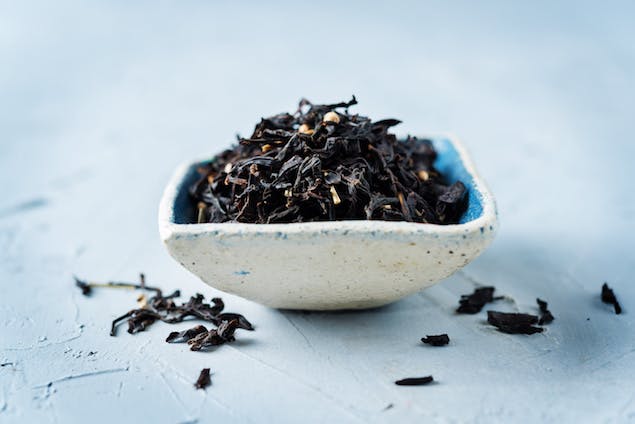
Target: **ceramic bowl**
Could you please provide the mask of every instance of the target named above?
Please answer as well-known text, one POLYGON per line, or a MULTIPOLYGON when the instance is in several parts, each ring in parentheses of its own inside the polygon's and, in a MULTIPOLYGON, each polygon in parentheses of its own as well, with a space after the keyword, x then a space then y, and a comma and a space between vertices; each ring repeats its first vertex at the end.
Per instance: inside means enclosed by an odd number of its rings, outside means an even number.
POLYGON ((160 204, 159 219, 160 235, 170 254, 183 266, 212 287, 276 308, 315 310, 359 309, 387 304, 430 286, 447 277, 477 257, 492 242, 497 226, 497 214, 494 198, 476 171, 464 147, 452 137, 431 138, 438 155, 436 166, 451 182, 461 180, 469 190, 469 207, 458 225, 447 225, 378 221, 342 221, 278 224, 209 223, 205 224, 191 224, 195 215, 194 206, 188 196, 188 188, 197 178, 196 168, 200 161, 183 165, 177 169, 167 186, 160 204))

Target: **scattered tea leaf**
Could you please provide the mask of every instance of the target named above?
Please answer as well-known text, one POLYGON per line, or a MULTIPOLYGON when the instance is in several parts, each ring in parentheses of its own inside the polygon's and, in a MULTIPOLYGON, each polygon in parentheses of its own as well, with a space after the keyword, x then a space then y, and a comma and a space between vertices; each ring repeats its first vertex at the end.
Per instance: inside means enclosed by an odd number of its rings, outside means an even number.
POLYGON ((239 314, 233 313, 222 313, 217 315, 216 320, 217 318, 216 325, 220 324, 220 322, 224 321, 228 321, 237 320, 237 328, 244 329, 249 331, 253 331, 254 329, 253 325, 243 316, 239 314))
POLYGON ((219 336, 216 329, 212 329, 206 333, 202 333, 187 342, 190 346, 190 350, 195 351, 199 351, 209 347, 218 346, 234 340, 233 337, 231 339, 227 339, 219 336))
POLYGON ((228 321, 230 316, 232 321, 236 321, 235 328, 253 330, 253 326, 240 314, 220 313, 225 306, 220 298, 212 299, 213 306, 204 302, 204 297, 201 293, 193 296, 186 302, 179 305, 174 302, 173 298, 180 296, 179 290, 165 297, 160 293, 148 299, 145 307, 132 310, 114 320, 112 324, 111 335, 116 335, 116 328, 120 322, 127 320, 129 333, 133 334, 143 330, 157 321, 162 321, 171 324, 181 322, 190 317, 214 323, 219 326, 228 321))
POLYGON ((166 339, 166 342, 171 343, 175 343, 186 342, 190 340, 198 335, 202 333, 206 333, 208 331, 206 327, 202 325, 198 325, 194 327, 180 332, 171 332, 166 339))
POLYGON ((551 312, 548 309, 548 303, 538 298, 536 300, 540 310, 541 314, 538 324, 541 325, 549 324, 550 323, 555 319, 551 312))
POLYGON ((608 284, 605 282, 602 287, 601 298, 602 302, 604 303, 613 305, 616 314, 621 314, 622 310, 621 306, 618 301, 614 292, 611 288, 609 288, 608 284))
POLYGON ((203 294, 197 294, 193 296, 186 302, 178 304, 173 300, 181 295, 179 289, 164 297, 162 289, 145 286, 145 276, 141 273, 141 284, 113 282, 105 283, 89 283, 75 278, 76 285, 83 290, 95 287, 126 288, 141 289, 155 291, 155 295, 149 298, 144 296, 141 307, 133 309, 112 321, 110 336, 115 336, 118 325, 124 321, 128 322, 128 332, 132 334, 143 331, 158 320, 170 324, 178 323, 191 319, 198 319, 213 323, 218 328, 208 330, 205 326, 199 325, 180 332, 171 332, 165 340, 169 343, 180 343, 187 342, 194 351, 234 341, 236 329, 253 331, 255 327, 243 316, 236 313, 222 312, 225 306, 221 298, 213 298, 210 303, 205 303, 203 294))
POLYGON ((428 335, 424 338, 421 339, 422 342, 433 346, 444 346, 448 344, 450 340, 448 335, 446 334, 442 334, 440 335, 428 335))
POLYGON ((108 282, 104 283, 94 282, 89 282, 85 280, 82 280, 77 277, 73 277, 75 281, 76 286, 80 288, 83 295, 88 296, 92 294, 92 289, 97 287, 108 288, 112 288, 135 289, 153 291, 159 294, 161 290, 155 287, 145 286, 145 278, 144 274, 140 274, 140 284, 125 282, 108 282))
POLYGON ((489 303, 495 300, 501 299, 503 297, 493 297, 495 287, 489 286, 476 288, 473 293, 468 295, 462 295, 459 301, 460 306, 456 310, 457 313, 466 314, 475 314, 481 311, 485 304, 489 303))
POLYGON ((90 285, 86 282, 77 278, 78 277, 74 277, 76 285, 76 286, 80 288, 84 296, 88 296, 92 293, 92 289, 90 285))
POLYGON ((395 382, 396 385, 405 386, 415 386, 426 385, 434 381, 433 377, 431 376, 428 376, 424 377, 420 377, 406 378, 396 381, 395 382))
POLYGON ((210 370, 209 368, 206 368, 202 369, 199 376, 194 385, 197 389, 204 389, 209 386, 211 385, 210 370))
POLYGON ((488 317, 488 322, 502 332, 510 334, 532 334, 542 332, 543 328, 534 326, 540 320, 537 316, 528 314, 518 313, 508 313, 493 311, 487 311, 488 317))

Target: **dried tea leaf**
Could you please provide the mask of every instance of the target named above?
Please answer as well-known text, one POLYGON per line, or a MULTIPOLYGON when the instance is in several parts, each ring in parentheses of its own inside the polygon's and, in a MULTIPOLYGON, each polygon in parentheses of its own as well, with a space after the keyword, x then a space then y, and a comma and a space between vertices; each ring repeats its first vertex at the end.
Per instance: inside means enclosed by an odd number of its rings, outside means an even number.
POLYGON ((436 212, 441 223, 452 224, 458 222, 465 209, 466 198, 467 190, 465 186, 462 182, 458 181, 453 184, 442 194, 438 198, 436 205, 436 212))
POLYGON ((462 295, 459 302, 460 306, 456 310, 457 313, 468 314, 475 314, 481 311, 486 304, 498 299, 493 297, 495 287, 489 286, 476 288, 473 293, 469 295, 462 295))
POLYGON ((209 368, 206 368, 202 369, 199 376, 194 385, 197 389, 204 389, 207 387, 211 385, 210 369, 209 368))
POLYGON ((510 334, 526 334, 528 335, 543 332, 542 328, 533 326, 540 320, 537 316, 528 314, 518 313, 507 313, 495 311, 487 311, 488 317, 488 322, 502 332, 510 334))
POLYGON ((234 335, 235 332, 238 327, 238 320, 235 319, 230 321, 222 321, 218 327, 216 331, 218 336, 225 341, 230 342, 235 340, 234 335))
POLYGON ((83 290, 90 290, 94 287, 99 287, 145 289, 157 293, 151 297, 143 296, 143 307, 131 310, 112 321, 110 336, 115 336, 118 325, 125 321, 128 325, 128 332, 132 334, 143 331, 158 320, 169 324, 180 323, 190 318, 194 318, 213 323, 219 328, 209 330, 202 324, 180 332, 171 332, 165 340, 169 343, 176 343, 187 342, 194 351, 234 341, 236 330, 241 329, 253 331, 254 327, 244 316, 234 313, 222 313, 225 306, 221 298, 212 298, 211 304, 204 301, 204 296, 198 292, 186 302, 179 304, 173 299, 180 297, 180 291, 176 290, 168 295, 163 295, 162 289, 145 286, 145 278, 142 273, 141 284, 115 282, 103 283, 88 283, 75 278, 76 285, 83 290))
POLYGON ((145 286, 145 277, 142 273, 140 276, 140 284, 124 282, 105 282, 107 283, 90 282, 82 280, 77 277, 73 277, 75 281, 75 285, 81 289, 83 295, 88 296, 92 293, 92 289, 98 287, 110 288, 133 289, 137 289, 151 291, 161 294, 161 290, 155 287, 145 286))
POLYGON ((541 325, 549 324, 550 323, 555 319, 551 312, 548 309, 548 303, 545 301, 538 298, 536 300, 540 310, 541 314, 538 324, 541 325))
POLYGON ((233 340, 229 340, 219 336, 216 329, 212 329, 206 333, 202 333, 187 342, 190 346, 190 350, 195 351, 199 351, 203 349, 224 344, 233 340))
POLYGON ((249 331, 253 331, 254 329, 253 325, 246 319, 243 315, 235 313, 222 313, 216 316, 219 321, 217 325, 224 321, 228 321, 237 320, 237 328, 244 329, 249 331))
POLYGON ((613 305, 616 314, 621 314, 622 310, 621 306, 618 301, 614 292, 605 282, 602 287, 601 298, 603 303, 605 303, 613 305))
POLYGON ((439 335, 428 335, 420 340, 424 343, 433 346, 444 346, 448 344, 450 340, 448 335, 446 334, 443 334, 439 335))
POLYGON ((428 376, 424 377, 420 377, 406 378, 396 381, 395 382, 396 385, 405 386, 415 386, 426 385, 432 383, 434 380, 432 376, 428 376))
POLYGON ((166 342, 171 343, 179 343, 186 342, 190 340, 198 335, 202 333, 207 333, 207 328, 202 325, 196 325, 198 326, 179 332, 171 332, 166 339, 166 342))
POLYGON ((88 296, 92 293, 92 289, 90 285, 85 281, 81 280, 76 277, 74 277, 76 286, 80 288, 84 296, 88 296))

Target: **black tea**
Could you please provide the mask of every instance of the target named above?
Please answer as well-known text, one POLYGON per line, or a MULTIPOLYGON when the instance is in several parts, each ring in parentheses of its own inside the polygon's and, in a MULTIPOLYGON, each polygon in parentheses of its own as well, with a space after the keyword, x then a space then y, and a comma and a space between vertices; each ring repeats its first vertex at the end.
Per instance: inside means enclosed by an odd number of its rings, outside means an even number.
POLYGON ((405 386, 415 386, 426 385, 432 383, 434 380, 432 376, 428 376, 424 377, 420 377, 406 378, 396 381, 395 382, 396 385, 405 386))
POLYGON ((518 313, 508 313, 493 311, 487 311, 488 317, 488 322, 502 332, 510 334, 526 334, 528 335, 542 332, 544 328, 536 327, 535 324, 540 320, 537 316, 528 314, 518 313))
POLYGON ((538 324, 541 325, 549 324, 550 323, 555 319, 551 312, 548 309, 548 303, 538 298, 536 300, 540 310, 541 314, 538 324))
POLYGON ((424 343, 433 346, 444 346, 448 344, 450 340, 448 335, 446 334, 443 334, 439 335, 428 335, 420 340, 424 343))
POLYGON ((209 368, 206 368, 202 369, 198 378, 194 385, 197 389, 204 389, 209 386, 211 385, 210 370, 209 368))
POLYGON ((602 287, 601 298, 603 303, 605 303, 613 305, 616 314, 621 314, 622 310, 621 306, 618 301, 613 291, 605 282, 602 287))
POLYGON ((481 311, 484 305, 500 298, 498 297, 494 298, 493 295, 496 287, 489 286, 476 288, 473 293, 469 295, 462 295, 459 301, 460 306, 456 310, 457 313, 466 314, 475 314, 481 311))
POLYGON ((434 166, 437 155, 430 140, 420 140, 413 137, 400 141, 388 130, 401 122, 392 118, 373 122, 369 118, 348 112, 349 107, 358 103, 354 96, 351 101, 325 105, 316 105, 302 99, 295 114, 283 113, 260 120, 249 138, 239 138, 239 144, 216 156, 212 161, 199 167, 200 179, 189 188, 196 212, 192 219, 193 224, 206 222, 281 223, 342 220, 381 220, 439 224, 456 224, 467 207, 468 190, 461 181, 450 183, 434 166))

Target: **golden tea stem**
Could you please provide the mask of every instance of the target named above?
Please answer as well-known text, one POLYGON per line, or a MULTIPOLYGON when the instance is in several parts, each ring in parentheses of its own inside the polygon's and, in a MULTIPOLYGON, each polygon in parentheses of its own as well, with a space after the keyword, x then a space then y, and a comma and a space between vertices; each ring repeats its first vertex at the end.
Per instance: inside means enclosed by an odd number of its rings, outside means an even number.
POLYGON ((314 132, 314 130, 310 128, 307 124, 303 124, 299 126, 298 132, 303 134, 312 135, 314 132))
POLYGON ((147 305, 147 299, 145 295, 144 294, 140 294, 142 295, 138 296, 137 301, 138 307, 142 309, 146 307, 147 305))
POLYGON ((330 189, 334 205, 339 205, 341 202, 341 200, 334 186, 331 186, 330 189))
POLYGON ((206 205, 204 202, 199 202, 198 205, 198 210, 197 223, 201 224, 204 220, 205 211, 206 205))
POLYGON ((119 284, 90 282, 88 286, 92 288, 102 287, 115 288, 127 289, 129 290, 136 289, 140 288, 136 285, 131 283, 132 284, 117 283, 119 284))
POLYGON ((323 120, 325 122, 332 122, 336 124, 340 123, 340 118, 338 114, 335 112, 331 111, 329 112, 328 112, 324 115, 323 120))

